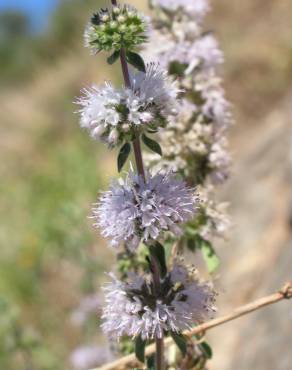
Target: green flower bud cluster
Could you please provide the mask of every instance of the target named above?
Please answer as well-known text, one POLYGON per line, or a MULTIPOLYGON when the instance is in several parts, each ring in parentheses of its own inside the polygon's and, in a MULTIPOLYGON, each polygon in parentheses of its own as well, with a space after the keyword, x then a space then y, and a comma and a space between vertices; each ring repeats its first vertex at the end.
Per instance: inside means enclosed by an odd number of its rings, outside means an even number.
POLYGON ((110 10, 104 9, 93 15, 90 22, 85 31, 85 45, 91 49, 94 54, 101 51, 115 51, 124 48, 127 50, 131 50, 145 42, 147 39, 147 34, 146 36, 148 26, 144 17, 139 14, 135 8, 126 5, 122 7, 118 6, 114 7, 110 10))

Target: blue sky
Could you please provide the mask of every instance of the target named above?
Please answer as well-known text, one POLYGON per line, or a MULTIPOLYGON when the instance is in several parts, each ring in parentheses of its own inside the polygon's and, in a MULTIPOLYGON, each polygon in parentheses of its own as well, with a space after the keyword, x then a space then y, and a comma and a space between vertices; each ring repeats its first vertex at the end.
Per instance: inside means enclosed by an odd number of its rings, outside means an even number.
POLYGON ((0 10, 6 9, 21 10, 27 14, 30 18, 32 22, 33 27, 35 30, 39 30, 43 28, 46 24, 48 17, 50 13, 55 7, 59 0, 0 0, 0 10))

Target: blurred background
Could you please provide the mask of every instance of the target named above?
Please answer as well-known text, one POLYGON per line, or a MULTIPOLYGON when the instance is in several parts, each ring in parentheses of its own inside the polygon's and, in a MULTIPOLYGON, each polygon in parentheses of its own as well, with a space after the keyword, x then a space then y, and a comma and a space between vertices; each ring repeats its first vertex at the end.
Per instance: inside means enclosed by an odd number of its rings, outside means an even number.
MULTIPOLYGON (((0 368, 4 370, 61 370, 87 368, 86 358, 95 364, 110 359, 104 347, 106 341, 99 331, 96 313, 102 301, 99 287, 115 256, 92 227, 87 217, 99 190, 106 187, 110 178, 115 175, 114 153, 109 153, 105 147, 91 141, 79 127, 73 102, 80 89, 90 82, 99 82, 108 78, 120 82, 120 72, 106 66, 104 56, 90 57, 83 47, 83 28, 91 13, 107 2, 97 0, 0 0, 0 245, 0 368)), ((237 123, 230 135, 231 149, 234 160, 232 176, 227 184, 219 190, 219 197, 231 203, 230 209, 233 225, 228 241, 218 243, 217 249, 222 261, 216 278, 220 293, 218 305, 221 315, 236 306, 276 290, 286 281, 292 278, 292 53, 292 0, 257 0, 235 1, 221 0, 212 2, 213 12, 208 16, 206 27, 215 31, 226 56, 226 61, 223 73, 228 97, 232 102, 237 123)), ((214 349, 214 356, 209 369, 224 370, 292 370, 292 307, 290 302, 284 302, 213 330, 208 336, 214 349)), ((146 8, 146 1, 130 1, 142 10, 146 8)))

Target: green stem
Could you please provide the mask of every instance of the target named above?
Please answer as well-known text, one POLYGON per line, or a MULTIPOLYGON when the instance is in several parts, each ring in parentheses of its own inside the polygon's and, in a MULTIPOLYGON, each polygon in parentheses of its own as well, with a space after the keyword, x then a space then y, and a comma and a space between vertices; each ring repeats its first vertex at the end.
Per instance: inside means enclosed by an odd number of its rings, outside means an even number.
MULTIPOLYGON (((142 154, 140 139, 140 136, 137 132, 136 137, 133 141, 133 146, 136 165, 137 171, 140 176, 146 181, 145 173, 144 168, 142 154)), ((127 88, 131 88, 131 81, 129 72, 128 65, 126 58, 126 52, 124 48, 123 47, 120 51, 120 59, 123 75, 125 85, 127 88)), ((111 0, 113 6, 117 6, 117 1, 115 0, 111 0)))

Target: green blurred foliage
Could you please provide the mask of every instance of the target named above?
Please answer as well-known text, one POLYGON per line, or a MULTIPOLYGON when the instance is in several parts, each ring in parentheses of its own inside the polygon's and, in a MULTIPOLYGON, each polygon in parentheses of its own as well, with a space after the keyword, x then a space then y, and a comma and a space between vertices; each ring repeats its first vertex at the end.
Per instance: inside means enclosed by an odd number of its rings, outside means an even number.
MULTIPOLYGON (((74 347, 85 342, 84 334, 70 322, 70 315, 84 295, 96 291, 96 280, 104 271, 104 261, 100 261, 97 255, 99 249, 95 231, 91 228, 90 209, 99 189, 105 182, 97 165, 98 158, 103 157, 103 147, 90 140, 85 132, 81 131, 77 122, 78 116, 72 113, 77 109, 73 104, 74 97, 83 86, 78 76, 61 74, 62 81, 48 94, 37 87, 30 94, 32 105, 31 118, 23 118, 29 125, 21 128, 22 115, 28 108, 25 102, 16 105, 15 111, 20 112, 20 121, 4 113, 0 116, 3 123, 0 142, 2 162, 0 166, 0 215, 1 219, 0 230, 0 368, 7 370, 63 370, 72 368, 68 360, 70 353, 74 347), (18 133, 13 136, 13 127, 22 130, 25 137, 17 151, 14 146, 18 133), (12 132, 11 143, 6 138, 6 130, 12 132), (40 113, 33 112, 38 98, 41 105, 36 108, 40 113)), ((54 78, 58 71, 58 61, 70 54, 78 54, 83 45, 82 32, 91 12, 100 6, 100 1, 63 1, 52 15, 47 31, 35 35, 30 31, 28 19, 20 12, 0 12, 0 93, 4 97, 11 96, 10 103, 19 95, 25 97, 29 89, 41 79, 43 73, 54 78)), ((91 329, 91 337, 97 334, 98 319, 91 329)))
POLYGON ((55 62, 65 53, 79 46, 83 43, 83 26, 87 22, 92 11, 99 8, 107 1, 81 0, 63 0, 50 17, 49 25, 47 30, 38 34, 33 34, 30 30, 29 20, 23 13, 16 11, 4 11, 0 12, 0 79, 2 88, 28 81, 45 64, 51 64, 55 62))

